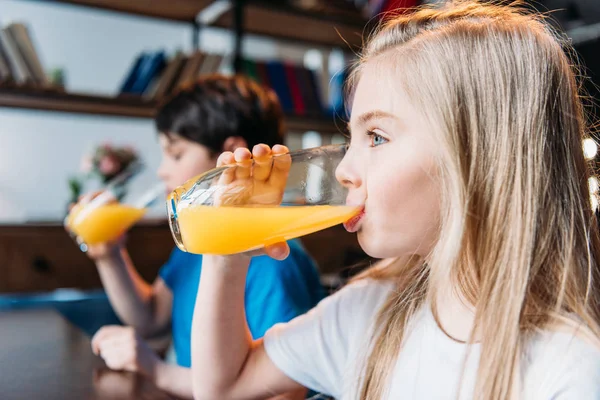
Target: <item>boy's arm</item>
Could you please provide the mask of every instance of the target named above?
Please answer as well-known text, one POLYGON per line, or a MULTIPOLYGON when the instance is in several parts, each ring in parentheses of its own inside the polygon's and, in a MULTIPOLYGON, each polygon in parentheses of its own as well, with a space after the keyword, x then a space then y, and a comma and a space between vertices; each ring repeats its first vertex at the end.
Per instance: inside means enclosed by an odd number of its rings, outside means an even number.
MULTIPOLYGON (((156 355, 136 332, 131 327, 107 326, 98 331, 92 340, 92 348, 95 353, 103 358, 108 367, 114 370, 129 371, 139 373, 151 379, 155 386, 161 390, 183 399, 193 399, 192 369, 166 363, 159 359, 156 355)), ((276 397, 271 400, 300 400, 305 398, 307 390, 303 389, 276 397)))
POLYGON ((96 333, 92 340, 92 349, 94 353, 103 358, 107 366, 114 370, 135 372, 143 375, 152 380, 157 388, 181 398, 193 398, 191 375, 191 369, 165 363, 152 351, 148 345, 133 328, 120 326, 105 326, 96 333))
POLYGON ((172 304, 172 292, 161 278, 157 278, 153 285, 147 284, 136 270, 125 248, 121 246, 115 246, 107 251, 101 253, 101 257, 93 257, 97 267, 99 274, 112 306, 123 323, 132 326, 144 337, 152 337, 169 329, 171 320, 172 304))

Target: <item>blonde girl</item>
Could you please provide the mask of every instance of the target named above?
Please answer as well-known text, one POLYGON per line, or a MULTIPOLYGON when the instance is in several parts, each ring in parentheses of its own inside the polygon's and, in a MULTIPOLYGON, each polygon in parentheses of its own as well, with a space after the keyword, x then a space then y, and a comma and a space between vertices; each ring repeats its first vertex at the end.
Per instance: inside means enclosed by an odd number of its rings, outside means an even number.
MULTIPOLYGON (((244 316, 244 285, 249 256, 209 257, 204 262, 193 324, 192 363, 195 396, 201 399, 256 399, 307 387, 340 399, 600 399, 599 294, 598 266, 600 243, 587 184, 590 172, 581 148, 587 127, 568 45, 539 17, 513 6, 493 5, 467 0, 423 8, 411 14, 389 19, 367 44, 352 79, 351 144, 336 176, 349 190, 347 202, 363 211, 345 227, 356 232, 365 252, 385 260, 306 314, 270 330, 262 341, 251 342, 244 316)), ((242 162, 254 156, 263 170, 253 176, 279 188, 286 175, 285 156, 269 164, 270 155, 288 152, 283 146, 258 146, 221 155, 220 164, 242 162)), ((274 245, 265 251, 275 259, 287 256, 286 245, 274 245)))

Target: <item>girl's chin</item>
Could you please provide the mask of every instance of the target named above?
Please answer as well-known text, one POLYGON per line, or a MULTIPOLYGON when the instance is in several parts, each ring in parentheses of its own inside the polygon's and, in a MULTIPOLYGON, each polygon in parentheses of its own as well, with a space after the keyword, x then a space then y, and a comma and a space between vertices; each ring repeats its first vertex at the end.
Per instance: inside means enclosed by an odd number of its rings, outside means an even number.
POLYGON ((363 226, 358 230, 357 235, 358 241, 362 250, 370 257, 377 259, 383 259, 401 257, 401 252, 389 247, 390 244, 389 239, 379 239, 375 237, 363 226))

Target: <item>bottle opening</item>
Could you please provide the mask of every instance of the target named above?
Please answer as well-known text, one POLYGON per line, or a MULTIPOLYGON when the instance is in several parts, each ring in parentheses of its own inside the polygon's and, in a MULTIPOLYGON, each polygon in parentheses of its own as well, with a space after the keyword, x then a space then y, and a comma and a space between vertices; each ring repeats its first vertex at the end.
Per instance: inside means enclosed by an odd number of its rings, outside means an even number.
POLYGON ((179 200, 179 197, 176 190, 169 197, 167 201, 167 207, 168 219, 173 238, 178 248, 183 251, 187 251, 185 247, 183 242, 179 225, 177 209, 177 205, 179 200))

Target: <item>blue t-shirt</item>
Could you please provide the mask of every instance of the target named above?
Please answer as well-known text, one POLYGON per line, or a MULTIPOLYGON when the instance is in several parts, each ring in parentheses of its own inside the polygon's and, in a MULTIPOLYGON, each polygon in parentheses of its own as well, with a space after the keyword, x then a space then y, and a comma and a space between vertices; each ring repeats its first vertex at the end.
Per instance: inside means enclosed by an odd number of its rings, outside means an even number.
MULTIPOLYGON (((270 327, 279 322, 286 322, 314 307, 324 297, 324 291, 321 285, 318 272, 313 261, 297 241, 289 241, 290 255, 285 261, 277 261, 267 256, 254 257, 251 262, 246 281, 245 304, 246 316, 250 331, 254 339, 261 338, 270 327)), ((167 263, 161 268, 159 275, 170 289, 173 295, 172 322, 172 337, 178 364, 184 367, 191 367, 191 331, 193 314, 202 265, 202 256, 184 252, 176 248, 172 253, 167 263)))

